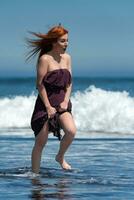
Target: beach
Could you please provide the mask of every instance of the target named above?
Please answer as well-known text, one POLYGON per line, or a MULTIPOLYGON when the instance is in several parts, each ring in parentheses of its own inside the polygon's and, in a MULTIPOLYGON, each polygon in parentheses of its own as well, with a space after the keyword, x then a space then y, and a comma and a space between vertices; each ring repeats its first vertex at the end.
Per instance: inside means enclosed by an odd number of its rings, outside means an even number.
POLYGON ((59 142, 57 139, 50 136, 42 156, 41 169, 38 177, 31 173, 31 166, 30 161, 32 147, 34 143, 34 137, 20 136, 11 136, 4 134, 0 136, 1 149, 0 154, 1 161, 0 168, 0 199, 16 199, 18 200, 25 199, 67 199, 71 200, 78 199, 86 200, 90 199, 95 200, 100 199, 107 200, 114 199, 118 200, 133 199, 134 193, 133 189, 134 185, 134 161, 133 159, 134 151, 133 147, 134 143, 134 138, 131 134, 124 137, 113 135, 110 138, 98 135, 90 137, 76 137, 66 155, 66 159, 72 166, 72 170, 66 171, 61 169, 55 159, 56 152, 58 151, 59 142))
POLYGON ((42 158, 40 174, 37 176, 31 172, 31 153, 34 142, 34 135, 30 127, 30 120, 37 94, 34 83, 35 83, 35 78, 13 78, 11 79, 0 79, 0 105, 1 109, 0 118, 0 169, 0 199, 15 199, 19 200, 36 199, 62 199, 73 200, 77 199, 88 200, 95 200, 99 199, 106 200, 120 200, 133 199, 134 195, 133 189, 134 185, 134 159, 133 161, 134 153, 133 147, 134 145, 134 125, 133 121, 134 111, 134 88, 133 90, 134 79, 96 78, 74 78, 73 83, 74 83, 71 98, 73 108, 72 112, 76 123, 77 129, 76 137, 66 154, 66 160, 72 165, 72 170, 66 171, 62 170, 59 165, 54 159, 59 147, 59 140, 50 133, 48 141, 42 155, 42 158))

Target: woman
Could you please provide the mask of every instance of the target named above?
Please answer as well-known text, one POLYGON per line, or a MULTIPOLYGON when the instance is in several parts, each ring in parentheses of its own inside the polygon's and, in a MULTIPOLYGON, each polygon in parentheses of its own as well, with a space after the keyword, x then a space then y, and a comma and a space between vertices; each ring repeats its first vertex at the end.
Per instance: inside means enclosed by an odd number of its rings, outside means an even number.
POLYGON ((71 166, 65 161, 64 156, 65 153, 72 142, 76 133, 76 128, 73 117, 71 112, 72 106, 70 99, 72 85, 72 81, 71 58, 69 54, 65 53, 65 51, 68 45, 68 31, 60 25, 52 28, 46 34, 42 34, 32 33, 39 39, 33 40, 28 40, 28 42, 32 48, 31 54, 28 59, 33 55, 39 52, 37 64, 37 76, 36 87, 38 90, 38 96, 36 100, 33 113, 31 119, 31 127, 34 132, 35 136, 35 144, 33 148, 31 157, 32 163, 32 172, 39 173, 42 150, 46 143, 48 138, 48 133, 51 132, 60 139, 60 145, 59 150, 55 158, 62 168, 66 170, 71 169, 71 166), (60 129, 63 129, 64 133, 65 133, 62 139, 60 133, 60 129))

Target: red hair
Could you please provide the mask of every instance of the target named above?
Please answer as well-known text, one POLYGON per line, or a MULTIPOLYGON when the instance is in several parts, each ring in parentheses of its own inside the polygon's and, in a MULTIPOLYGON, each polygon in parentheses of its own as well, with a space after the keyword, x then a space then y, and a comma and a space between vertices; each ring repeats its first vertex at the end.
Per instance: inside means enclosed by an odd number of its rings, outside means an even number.
POLYGON ((37 39, 26 39, 27 42, 29 47, 32 47, 32 49, 28 54, 26 60, 27 60, 33 56, 39 53, 39 57, 40 57, 44 54, 51 50, 53 46, 51 45, 56 42, 57 42, 57 39, 67 33, 68 33, 68 30, 67 30, 63 27, 60 25, 59 26, 55 26, 50 29, 46 34, 37 33, 33 32, 30 31, 30 33, 39 38, 37 39))

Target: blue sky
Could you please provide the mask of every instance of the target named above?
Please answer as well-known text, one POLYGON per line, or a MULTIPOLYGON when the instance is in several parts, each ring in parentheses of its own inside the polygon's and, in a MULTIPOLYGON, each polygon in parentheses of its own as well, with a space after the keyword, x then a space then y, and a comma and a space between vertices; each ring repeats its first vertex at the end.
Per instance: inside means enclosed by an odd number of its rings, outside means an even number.
POLYGON ((25 62, 25 56, 28 51, 24 39, 30 36, 27 31, 29 30, 37 32, 47 32, 49 28, 61 22, 62 25, 69 30, 69 45, 67 51, 72 57, 72 67, 74 76, 134 76, 134 0, 71 0, 73 1, 55 0, 51 1, 41 0, 36 1, 30 0, 1 0, 0 3, 0 67, 0 76, 35 76, 35 69, 36 59, 34 59, 28 63, 25 62))

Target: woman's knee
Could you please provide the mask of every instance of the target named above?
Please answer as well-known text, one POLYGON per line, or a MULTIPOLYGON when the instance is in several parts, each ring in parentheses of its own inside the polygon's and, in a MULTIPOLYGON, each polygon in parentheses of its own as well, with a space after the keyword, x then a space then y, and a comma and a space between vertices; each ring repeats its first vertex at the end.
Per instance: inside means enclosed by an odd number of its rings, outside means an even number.
POLYGON ((66 112, 62 114, 61 113, 59 120, 60 118, 60 122, 63 129, 65 133, 70 134, 68 135, 75 136, 76 134, 76 130, 77 132, 76 127, 76 126, 73 119, 71 114, 67 112, 66 112))
POLYGON ((77 129, 76 131, 76 127, 70 127, 67 131, 67 132, 71 137, 75 137, 77 129))

